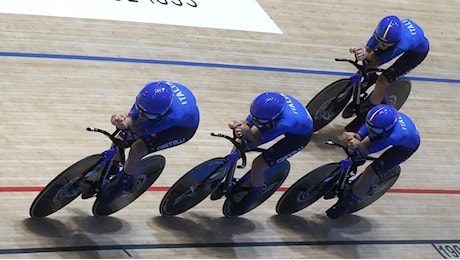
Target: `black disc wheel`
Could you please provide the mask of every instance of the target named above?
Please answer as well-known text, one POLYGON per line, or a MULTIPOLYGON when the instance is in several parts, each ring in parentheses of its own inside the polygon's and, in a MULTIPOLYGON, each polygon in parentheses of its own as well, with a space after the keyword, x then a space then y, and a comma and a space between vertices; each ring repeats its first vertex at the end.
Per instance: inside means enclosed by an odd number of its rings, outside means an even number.
POLYGON ((313 131, 318 131, 335 119, 339 113, 343 110, 348 103, 351 98, 352 94, 352 88, 347 88, 351 81, 350 79, 341 79, 334 82, 329 85, 321 91, 315 96, 311 100, 306 107, 313 119, 314 127, 313 131))
POLYGON ((227 172, 228 167, 223 167, 227 160, 227 159, 218 157, 204 162, 195 167, 183 176, 167 191, 160 204, 160 213, 164 216, 173 216, 185 212, 199 203, 203 200, 220 185, 227 172))
POLYGON ((315 169, 305 175, 289 187, 283 194, 279 200, 276 207, 276 212, 281 215, 291 214, 299 211, 309 206, 322 197, 325 193, 329 191, 335 183, 335 181, 331 180, 327 182, 323 182, 331 172, 335 171, 341 165, 338 163, 329 163, 315 169))
POLYGON ((398 110, 401 108, 407 99, 410 93, 411 89, 411 81, 406 78, 402 78, 398 80, 391 83, 387 90, 386 103, 393 106, 398 110))
POLYGON ((42 189, 33 202, 29 212, 31 217, 34 218, 45 217, 59 210, 71 202, 90 186, 93 182, 97 181, 99 174, 92 175, 91 178, 83 179, 83 175, 92 170, 97 172, 101 169, 92 169, 103 159, 103 155, 91 155, 80 160, 67 168, 57 176, 42 189))

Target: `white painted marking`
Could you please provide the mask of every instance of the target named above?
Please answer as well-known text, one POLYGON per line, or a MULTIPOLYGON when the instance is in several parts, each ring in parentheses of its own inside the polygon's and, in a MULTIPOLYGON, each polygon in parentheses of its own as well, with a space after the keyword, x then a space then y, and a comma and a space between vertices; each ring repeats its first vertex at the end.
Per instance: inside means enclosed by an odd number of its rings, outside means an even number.
POLYGON ((137 2, 126 0, 0 0, 0 13, 20 14, 50 16, 124 21, 150 23, 176 25, 223 29, 250 31, 282 34, 282 32, 273 21, 255 0, 137 0, 137 2))

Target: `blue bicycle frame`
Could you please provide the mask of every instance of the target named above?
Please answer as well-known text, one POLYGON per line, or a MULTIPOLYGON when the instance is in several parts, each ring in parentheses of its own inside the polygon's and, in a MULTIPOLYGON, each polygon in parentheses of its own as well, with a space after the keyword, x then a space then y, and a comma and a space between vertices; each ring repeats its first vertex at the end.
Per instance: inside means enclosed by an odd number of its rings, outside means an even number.
POLYGON ((107 177, 113 164, 113 159, 118 152, 121 158, 121 162, 124 163, 125 159, 123 141, 115 138, 120 131, 118 128, 114 133, 111 134, 103 130, 96 128, 87 128, 88 131, 100 132, 110 138, 113 144, 110 148, 101 153, 103 159, 98 162, 94 167, 85 174, 80 177, 76 182, 77 186, 78 185, 85 182, 89 178, 99 171, 102 168, 107 165, 106 169, 102 176, 96 181, 102 181, 98 186, 103 192, 108 188, 110 181, 107 177))

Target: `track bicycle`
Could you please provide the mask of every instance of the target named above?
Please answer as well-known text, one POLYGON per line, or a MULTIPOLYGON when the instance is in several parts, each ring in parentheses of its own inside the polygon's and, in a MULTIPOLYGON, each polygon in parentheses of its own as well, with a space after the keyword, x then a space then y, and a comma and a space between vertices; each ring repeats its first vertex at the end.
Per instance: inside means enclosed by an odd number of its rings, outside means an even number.
MULTIPOLYGON (((376 158, 368 156, 362 159, 356 152, 350 150, 344 145, 329 140, 324 143, 339 147, 347 154, 348 157, 339 162, 333 162, 325 164, 311 171, 298 180, 285 191, 277 203, 276 212, 281 215, 295 213, 311 205, 322 197, 325 199, 331 199, 336 197, 340 200, 346 198, 353 184, 361 176, 357 172, 357 168, 362 165, 368 160, 375 160, 376 158)), ((372 186, 361 201, 353 205, 348 214, 361 210, 377 200, 390 189, 399 177, 401 170, 399 165, 387 172, 376 177, 372 186)))
POLYGON ((161 155, 151 155, 143 158, 141 164, 141 169, 135 181, 133 181, 133 188, 130 193, 125 194, 121 197, 116 199, 110 203, 105 203, 99 200, 98 195, 102 192, 106 192, 115 187, 121 176, 121 170, 125 161, 125 152, 126 142, 116 137, 123 131, 118 129, 111 134, 106 131, 101 129, 88 127, 87 131, 102 133, 112 141, 111 147, 101 153, 88 156, 74 163, 63 171, 44 187, 34 200, 31 205, 29 213, 32 218, 36 218, 45 217, 63 208, 79 196, 83 199, 87 199, 92 197, 96 197, 92 210, 93 215, 98 216, 107 216, 125 207, 135 200, 149 188, 156 180, 164 169, 165 163, 165 158, 161 155), (120 156, 119 161, 115 160, 115 156, 118 152, 120 156))
POLYGON ((235 217, 246 213, 252 210, 261 204, 273 194, 281 185, 285 181, 290 169, 290 163, 286 160, 266 170, 265 175, 265 185, 263 191, 252 206, 243 210, 239 208, 240 203, 244 197, 249 191, 250 185, 250 171, 243 175, 240 179, 236 179, 234 175, 236 168, 242 169, 245 168, 247 161, 246 153, 253 151, 262 152, 266 149, 252 147, 244 140, 218 133, 211 133, 211 136, 220 137, 230 141, 236 149, 223 157, 218 157, 210 159, 196 166, 180 178, 167 192, 163 198, 160 205, 160 213, 164 216, 172 216, 180 214, 190 209, 198 204, 211 194, 211 200, 217 200, 225 195, 225 201, 222 210, 223 214, 228 217, 235 217), (237 164, 241 158, 241 165, 237 164))
MULTIPOLYGON (((360 64, 358 60, 340 59, 335 59, 335 61, 342 62, 348 62, 359 70, 348 78, 342 78, 328 85, 312 98, 306 107, 313 119, 315 132, 321 129, 331 122, 342 111, 342 118, 349 118, 359 112, 359 106, 369 95, 367 92, 373 83, 369 76, 373 73, 381 73, 386 70, 382 68, 372 68, 365 61, 360 64)), ((403 77, 391 83, 387 90, 383 103, 394 106, 398 111, 407 99, 411 90, 411 80, 403 77)))

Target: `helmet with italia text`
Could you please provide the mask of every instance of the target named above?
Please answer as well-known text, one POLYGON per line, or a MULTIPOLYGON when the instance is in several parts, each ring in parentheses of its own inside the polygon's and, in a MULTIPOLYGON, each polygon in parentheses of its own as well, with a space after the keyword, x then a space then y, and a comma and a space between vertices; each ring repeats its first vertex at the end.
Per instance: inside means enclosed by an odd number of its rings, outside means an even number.
POLYGON ((274 123, 281 115, 286 105, 286 101, 284 97, 280 93, 276 92, 264 92, 255 98, 251 105, 250 109, 250 113, 254 123, 258 128, 272 128, 274 123))
POLYGON ((139 93, 136 98, 135 104, 138 111, 141 116, 147 119, 151 120, 155 120, 160 118, 167 113, 171 106, 173 101, 173 91, 170 85, 169 85, 164 81, 157 82, 153 82, 147 83, 143 89, 139 93))

